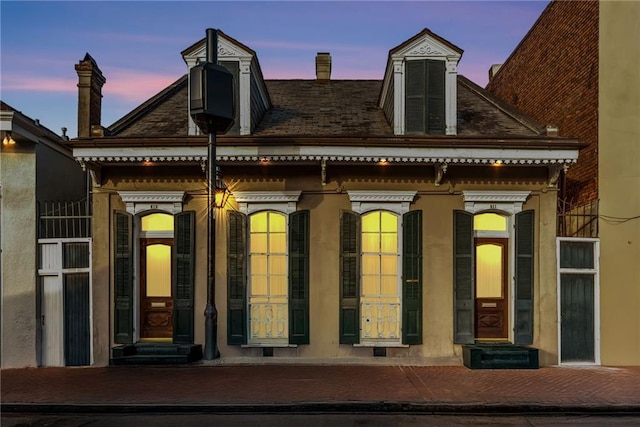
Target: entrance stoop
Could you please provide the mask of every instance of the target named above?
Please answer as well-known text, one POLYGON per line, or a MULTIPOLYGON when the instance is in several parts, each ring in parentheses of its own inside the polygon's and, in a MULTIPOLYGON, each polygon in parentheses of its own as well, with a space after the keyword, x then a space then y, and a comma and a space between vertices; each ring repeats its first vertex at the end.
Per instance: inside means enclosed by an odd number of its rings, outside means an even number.
POLYGON ((123 345, 112 348, 112 357, 110 360, 110 365, 184 365, 198 361, 202 359, 202 345, 198 344, 147 343, 137 343, 135 344, 123 345))
POLYGON ((463 345, 463 362, 465 366, 471 369, 539 369, 538 349, 531 347, 514 345, 509 343, 488 343, 484 344, 463 345))

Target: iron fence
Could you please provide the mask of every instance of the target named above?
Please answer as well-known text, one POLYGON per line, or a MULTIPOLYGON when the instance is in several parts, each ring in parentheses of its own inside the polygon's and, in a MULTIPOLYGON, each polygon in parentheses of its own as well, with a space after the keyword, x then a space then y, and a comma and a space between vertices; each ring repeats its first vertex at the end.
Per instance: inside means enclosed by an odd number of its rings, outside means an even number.
POLYGON ((563 200, 559 200, 558 211, 558 237, 573 237, 594 238, 598 238, 598 200, 581 204, 574 205, 563 200))
POLYGON ((91 209, 90 204, 86 200, 73 202, 65 201, 42 201, 38 202, 38 238, 86 238, 91 237, 91 209))

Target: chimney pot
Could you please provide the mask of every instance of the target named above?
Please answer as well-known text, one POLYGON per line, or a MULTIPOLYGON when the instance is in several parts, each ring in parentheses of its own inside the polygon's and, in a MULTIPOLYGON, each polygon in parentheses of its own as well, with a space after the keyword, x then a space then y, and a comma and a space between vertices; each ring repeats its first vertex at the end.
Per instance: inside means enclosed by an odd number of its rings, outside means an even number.
POLYGON ((557 137, 559 134, 559 129, 557 125, 552 124, 548 124, 546 127, 546 135, 550 137, 557 137))
POLYGON ((489 70, 489 80, 490 82, 497 73, 503 64, 492 64, 489 70))
POLYGON ((316 58, 316 76, 318 82, 328 82, 331 77, 331 58, 330 53, 326 52, 318 52, 316 58))

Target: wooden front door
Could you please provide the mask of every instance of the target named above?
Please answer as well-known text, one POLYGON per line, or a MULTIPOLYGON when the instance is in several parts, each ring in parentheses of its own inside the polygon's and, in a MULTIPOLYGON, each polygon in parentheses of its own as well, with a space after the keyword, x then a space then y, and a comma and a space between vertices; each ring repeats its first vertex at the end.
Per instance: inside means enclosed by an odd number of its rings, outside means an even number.
POLYGON ((508 239, 502 238, 475 238, 475 284, 476 288, 475 311, 475 326, 477 339, 508 339, 508 288, 507 284, 508 258, 508 239))
POLYGON ((173 339, 173 307, 172 284, 172 253, 173 239, 160 238, 141 239, 140 269, 141 273, 140 299, 141 303, 140 328, 140 339, 173 339))

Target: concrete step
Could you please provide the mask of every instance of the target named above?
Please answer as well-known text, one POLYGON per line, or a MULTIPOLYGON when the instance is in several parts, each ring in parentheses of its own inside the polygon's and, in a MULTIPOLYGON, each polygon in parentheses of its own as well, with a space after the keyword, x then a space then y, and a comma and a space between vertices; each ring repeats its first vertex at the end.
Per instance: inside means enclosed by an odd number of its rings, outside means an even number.
POLYGON ((535 369, 539 368, 538 349, 532 347, 501 343, 499 344, 485 344, 463 345, 463 361, 464 365, 471 369, 535 369))
POLYGON ((202 346, 199 344, 183 344, 161 343, 137 343, 135 344, 123 345, 112 348, 112 357, 110 360, 110 365, 167 365, 188 364, 202 359, 202 346))

